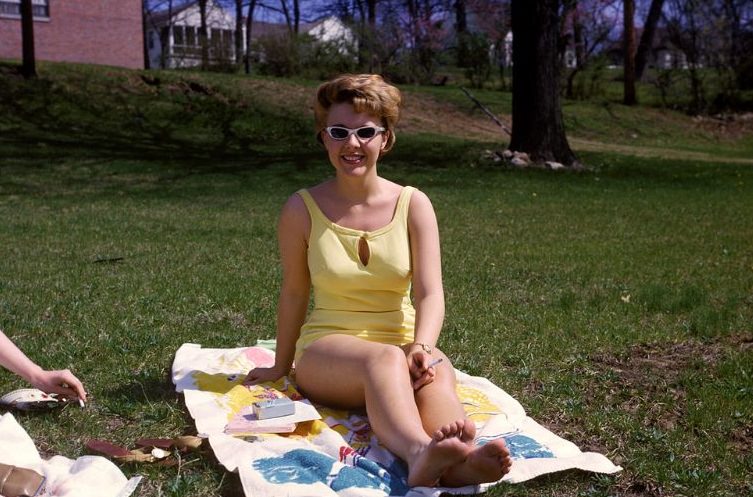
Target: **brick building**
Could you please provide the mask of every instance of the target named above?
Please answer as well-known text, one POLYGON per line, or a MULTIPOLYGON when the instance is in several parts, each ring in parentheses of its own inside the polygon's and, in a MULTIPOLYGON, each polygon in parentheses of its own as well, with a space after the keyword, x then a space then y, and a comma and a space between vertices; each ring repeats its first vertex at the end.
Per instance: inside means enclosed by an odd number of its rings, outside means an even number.
MULTIPOLYGON (((141 0, 32 0, 34 16, 35 55, 37 60, 60 61, 110 65, 131 68, 144 68, 143 29, 141 0)), ((0 0, 0 59, 22 59, 22 44, 20 14, 20 0, 0 0)))

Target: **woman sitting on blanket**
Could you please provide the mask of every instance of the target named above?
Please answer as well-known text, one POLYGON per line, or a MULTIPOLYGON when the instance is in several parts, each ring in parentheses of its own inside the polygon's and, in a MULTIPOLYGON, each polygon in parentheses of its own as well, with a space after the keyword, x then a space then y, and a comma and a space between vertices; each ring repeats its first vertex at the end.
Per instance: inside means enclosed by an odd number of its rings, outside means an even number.
POLYGON ((289 373, 295 359, 295 379, 302 392, 312 401, 337 408, 354 409, 365 407, 371 426, 380 442, 408 464, 410 486, 460 486, 496 481, 509 471, 511 459, 502 439, 480 446, 474 445, 475 424, 467 418, 455 390, 456 381, 453 368, 447 356, 435 347, 445 317, 438 229, 434 209, 424 192, 401 186, 377 175, 377 160, 394 146, 401 96, 399 90, 376 75, 343 75, 319 87, 315 104, 316 129, 335 170, 335 177, 291 196, 282 209, 278 229, 283 276, 278 312, 277 348, 275 366, 250 370, 245 383, 252 384, 276 380, 289 373), (306 320, 310 288, 313 283, 315 307, 306 320))

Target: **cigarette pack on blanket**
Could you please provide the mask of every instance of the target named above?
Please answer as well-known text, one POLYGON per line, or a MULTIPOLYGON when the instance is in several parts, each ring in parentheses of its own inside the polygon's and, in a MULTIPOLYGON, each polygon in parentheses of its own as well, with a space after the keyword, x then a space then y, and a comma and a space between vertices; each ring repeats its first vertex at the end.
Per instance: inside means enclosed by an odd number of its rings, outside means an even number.
POLYGON ((297 423, 321 419, 319 414, 311 403, 301 397, 292 389, 285 387, 286 393, 267 385, 258 385, 248 386, 238 385, 223 395, 220 399, 220 405, 226 405, 232 409, 232 406, 243 406, 237 411, 232 411, 224 428, 224 433, 238 437, 244 437, 262 433, 288 433, 294 431, 297 423), (264 405, 278 406, 269 412, 270 407, 264 408, 264 405), (284 405, 281 412, 279 405, 284 405), (270 417, 271 413, 278 417, 270 417), (261 411, 256 405, 262 406, 261 411))
POLYGON ((281 397, 279 398, 257 402, 253 403, 253 412, 258 420, 261 420, 292 415, 295 413, 295 406, 292 400, 287 397, 281 397))

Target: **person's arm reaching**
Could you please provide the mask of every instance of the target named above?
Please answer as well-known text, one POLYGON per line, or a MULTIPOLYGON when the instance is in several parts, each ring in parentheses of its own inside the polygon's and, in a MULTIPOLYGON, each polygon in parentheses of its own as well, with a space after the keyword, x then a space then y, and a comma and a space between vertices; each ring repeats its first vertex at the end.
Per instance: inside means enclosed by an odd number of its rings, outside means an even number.
POLYGON ((85 402, 87 394, 80 380, 68 370, 45 370, 31 360, 0 330, 0 365, 23 378, 33 386, 45 392, 58 394, 68 398, 77 398, 85 402))

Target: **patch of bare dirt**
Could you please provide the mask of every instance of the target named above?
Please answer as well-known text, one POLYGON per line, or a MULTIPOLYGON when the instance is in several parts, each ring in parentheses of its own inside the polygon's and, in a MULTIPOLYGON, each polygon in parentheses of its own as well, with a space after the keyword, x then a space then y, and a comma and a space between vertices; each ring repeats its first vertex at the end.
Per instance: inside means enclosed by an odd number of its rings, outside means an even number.
POLYGON ((704 343, 692 340, 667 344, 661 343, 635 345, 630 347, 626 353, 618 357, 606 354, 598 354, 591 357, 593 364, 598 368, 616 373, 621 383, 627 386, 654 390, 658 388, 663 390, 664 386, 675 384, 680 373, 688 368, 690 362, 702 361, 706 367, 713 367, 725 354, 730 347, 747 350, 753 346, 753 334, 736 334, 708 343, 704 343))
POLYGON ((278 105, 291 112, 306 112, 310 114, 312 118, 312 128, 313 126, 313 107, 315 90, 309 87, 305 87, 297 84, 287 83, 279 81, 249 79, 243 81, 241 88, 243 92, 253 94, 255 100, 273 102, 278 105))
MULTIPOLYGON (((477 110, 464 110, 452 104, 439 101, 432 96, 417 94, 410 94, 410 98, 406 98, 402 112, 403 116, 397 130, 413 133, 434 133, 462 138, 505 142, 509 140, 509 136, 488 117, 477 110)), ((509 118, 504 116, 497 116, 504 122, 509 122, 509 118)), ((473 106, 469 100, 469 109, 473 106)))
MULTIPOLYGON (((669 431, 681 424, 687 408, 687 395, 679 380, 682 373, 696 364, 704 370, 712 369, 732 350, 751 350, 753 346, 753 335, 741 333, 722 338, 714 342, 706 343, 691 340, 667 344, 658 343, 633 345, 622 355, 597 354, 591 357, 591 367, 599 371, 615 375, 615 379, 606 383, 608 390, 605 401, 637 416, 641 416, 643 425, 669 431)), ((753 428, 739 430, 731 435, 733 445, 749 450, 753 445, 753 428)))
POLYGON ((692 118, 694 125, 718 140, 732 140, 739 139, 746 135, 753 133, 753 113, 744 113, 740 114, 726 114, 711 116, 696 116, 692 118))
POLYGON ((731 444, 739 453, 751 455, 753 456, 753 426, 742 426, 733 431, 731 439, 731 444))
MULTIPOLYGON (((598 391, 585 402, 608 406, 619 411, 631 414, 636 422, 647 428, 657 428, 664 431, 671 431, 682 425, 687 409, 687 395, 680 381, 680 376, 690 368, 712 369, 732 351, 753 351, 753 333, 747 332, 724 337, 712 342, 704 343, 693 340, 670 343, 637 344, 620 354, 598 354, 592 355, 583 373, 598 382, 598 391)), ((609 435, 609 430, 585 431, 581 422, 570 413, 563 411, 547 412, 545 426, 566 439, 576 440, 581 449, 606 454, 618 464, 624 464, 621 455, 630 452, 625 440, 617 433, 609 435)), ((662 488, 654 482, 634 480, 634 476, 627 472, 617 484, 620 489, 619 495, 649 497, 664 495, 662 488)), ((753 426, 741 426, 730 434, 730 446, 741 454, 753 454, 753 426)), ((540 395, 543 387, 539 380, 532 380, 525 388, 524 393, 530 395, 540 395)))
POLYGON ((49 459, 54 456, 59 454, 58 453, 55 448, 48 443, 47 440, 41 438, 34 441, 40 456, 44 459, 49 459))
POLYGON ((117 432, 129 424, 126 420, 118 416, 117 417, 113 416, 108 416, 110 417, 105 418, 104 423, 107 429, 107 432, 111 433, 115 433, 117 432))
POLYGON ((626 478, 624 481, 618 482, 617 486, 622 490, 617 494, 624 497, 660 497, 666 494, 658 483, 649 481, 634 479, 636 478, 626 478))

